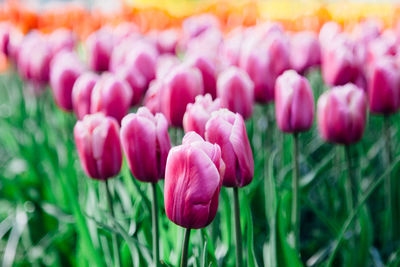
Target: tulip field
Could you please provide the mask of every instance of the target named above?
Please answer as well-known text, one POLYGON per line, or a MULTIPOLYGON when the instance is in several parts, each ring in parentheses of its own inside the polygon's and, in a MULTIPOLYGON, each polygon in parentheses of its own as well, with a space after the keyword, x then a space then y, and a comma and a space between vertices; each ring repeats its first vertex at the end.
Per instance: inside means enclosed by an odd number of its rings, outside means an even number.
POLYGON ((263 1, 244 1, 245 10, 240 14, 234 3, 226 2, 224 8, 211 1, 203 12, 194 11, 195 0, 175 9, 172 1, 167 9, 160 4, 155 8, 125 1, 120 12, 112 15, 65 4, 40 11, 28 8, 15 0, 0 4, 0 266, 196 266, 242 266, 290 267, 307 266, 400 267, 400 31, 399 8, 393 4, 394 16, 341 18, 331 5, 313 6, 313 15, 299 15, 300 20, 266 16, 263 1))

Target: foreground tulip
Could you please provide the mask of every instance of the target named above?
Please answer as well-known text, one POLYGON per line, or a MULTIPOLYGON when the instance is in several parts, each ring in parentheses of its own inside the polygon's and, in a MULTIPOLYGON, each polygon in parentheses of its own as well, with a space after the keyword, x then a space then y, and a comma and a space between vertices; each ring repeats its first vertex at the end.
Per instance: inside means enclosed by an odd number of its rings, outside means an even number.
POLYGON ((298 133, 310 129, 312 125, 314 116, 314 101, 311 88, 307 80, 292 70, 288 70, 278 77, 275 88, 275 111, 277 124, 281 131, 293 134, 293 156, 292 160, 293 164, 292 187, 292 215, 291 213, 292 231, 294 232, 295 240, 294 246, 298 251, 299 247, 300 221, 299 194, 298 196, 299 180, 298 153, 298 133))
POLYGON ((86 41, 86 43, 88 50, 88 63, 91 69, 98 72, 107 71, 109 68, 110 60, 113 48, 113 37, 111 33, 106 29, 101 29, 91 34, 86 41))
POLYGON ((83 120, 77 122, 74 128, 74 136, 77 149, 81 164, 85 172, 89 177, 100 180, 105 180, 118 174, 121 168, 122 160, 122 153, 119 138, 119 127, 117 122, 114 118, 103 116, 105 115, 99 113, 85 116, 83 120))
POLYGON ((62 51, 54 57, 51 64, 50 79, 50 83, 53 93, 53 95, 58 106, 67 111, 71 111, 73 109, 72 98, 72 92, 74 84, 76 80, 84 71, 84 67, 80 61, 75 53, 62 51))
POLYGON ((225 164, 225 173, 223 181, 223 185, 227 187, 233 187, 234 197, 235 231, 236 235, 236 254, 237 266, 242 266, 243 262, 242 253, 242 238, 240 222, 240 213, 238 187, 243 187, 247 185, 252 181, 254 173, 254 165, 253 156, 246 130, 244 121, 241 115, 237 113, 235 114, 226 109, 222 109, 213 113, 211 119, 207 122, 205 135, 207 141, 218 144, 221 148, 222 152, 222 158, 225 164))
POLYGON ((187 104, 194 102, 197 95, 203 94, 204 90, 201 74, 199 70, 183 65, 176 67, 165 77, 162 86, 160 98, 162 111, 166 116, 170 124, 176 127, 181 127, 183 124, 183 118, 187 104))
POLYGON ((124 81, 111 74, 104 74, 101 78, 96 84, 93 90, 91 100, 91 113, 102 112, 106 115, 113 117, 119 122, 121 121, 123 117, 127 114, 133 97, 132 90, 130 89, 128 84, 124 81))
POLYGON ((196 229, 203 228, 210 224, 215 217, 218 207, 218 201, 225 168, 221 155, 221 151, 219 146, 205 141, 197 134, 193 132, 188 132, 183 139, 182 145, 172 148, 167 158, 165 180, 164 193, 165 209, 167 217, 176 224, 186 228, 181 260, 181 266, 187 266, 187 256, 189 241, 190 229, 196 229))
POLYGON ((99 78, 99 76, 91 72, 86 72, 80 76, 75 82, 72 91, 72 98, 73 108, 78 119, 81 120, 83 119, 85 115, 90 114, 91 100, 92 91, 95 85, 99 78))
POLYGON ((221 100, 221 106, 228 109, 233 112, 241 114, 245 118, 243 119, 248 119, 252 115, 254 102, 254 85, 247 73, 240 69, 232 66, 221 73, 218 78, 217 87, 217 95, 221 100))
POLYGON ((205 127, 207 122, 210 118, 212 112, 217 110, 221 108, 221 104, 218 98, 213 101, 210 93, 205 95, 200 95, 195 97, 195 103, 191 103, 187 105, 185 113, 183 119, 183 127, 186 132, 194 131, 195 132, 204 138, 205 131, 205 127))

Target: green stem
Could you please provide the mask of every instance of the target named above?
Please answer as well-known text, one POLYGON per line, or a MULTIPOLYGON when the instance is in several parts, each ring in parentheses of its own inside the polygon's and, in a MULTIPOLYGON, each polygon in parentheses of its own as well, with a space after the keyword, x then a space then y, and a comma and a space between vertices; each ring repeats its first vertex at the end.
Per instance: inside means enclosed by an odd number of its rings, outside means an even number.
POLYGON ((236 246, 236 265, 237 267, 241 267, 243 265, 242 246, 241 223, 240 225, 240 212, 239 199, 238 188, 234 186, 233 190, 234 200, 234 206, 235 226, 236 246))
POLYGON ((300 230, 300 220, 299 197, 299 177, 298 154, 298 133, 293 133, 293 155, 292 160, 293 168, 292 173, 293 171, 292 178, 292 211, 291 218, 292 228, 294 235, 294 246, 297 251, 300 252, 299 248, 300 230))
POLYGON ((156 183, 152 183, 152 192, 153 196, 152 211, 152 221, 153 241, 153 260, 155 264, 153 264, 157 267, 160 266, 159 253, 159 235, 158 214, 158 210, 157 189, 157 185, 156 183))
POLYGON ((190 238, 190 233, 191 229, 190 228, 186 228, 185 230, 183 246, 181 258, 181 267, 187 267, 188 255, 189 242, 190 238))
MULTIPOLYGON (((115 264, 113 265, 117 266, 121 266, 120 263, 119 253, 117 237, 115 232, 112 232, 112 237, 113 251, 115 264)), ((110 210, 111 216, 115 219, 114 209, 113 207, 111 194, 110 189, 109 179, 107 179, 105 180, 106 188, 106 193, 108 205, 110 210)))
POLYGON ((346 201, 348 214, 350 214, 353 208, 355 196, 355 192, 354 187, 355 186, 354 175, 352 166, 352 162, 350 152, 350 148, 347 144, 344 148, 345 148, 345 154, 347 166, 348 176, 345 183, 346 197, 346 201))

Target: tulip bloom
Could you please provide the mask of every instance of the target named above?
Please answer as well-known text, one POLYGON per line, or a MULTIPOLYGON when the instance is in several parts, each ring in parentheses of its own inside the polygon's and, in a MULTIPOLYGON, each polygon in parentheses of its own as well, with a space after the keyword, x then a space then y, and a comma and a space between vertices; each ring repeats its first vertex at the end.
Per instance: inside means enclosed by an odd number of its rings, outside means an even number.
POLYGON ((352 84, 347 84, 347 85, 335 87, 325 93, 318 99, 317 112, 317 116, 318 128, 321 135, 325 140, 330 142, 347 145, 358 142, 361 138, 364 131, 366 120, 366 116, 367 102, 365 94, 363 90, 352 84))
POLYGON ((133 97, 132 90, 130 89, 128 84, 124 81, 111 74, 104 74, 101 78, 96 84, 93 90, 91 100, 91 113, 102 112, 106 115, 113 117, 119 122, 121 121, 123 117, 127 114, 133 97))
POLYGON ((48 37, 48 40, 52 48, 52 52, 55 54, 63 50, 65 50, 72 51, 75 47, 76 41, 76 37, 74 33, 70 30, 64 28, 60 28, 51 33, 48 37))
POLYGON ((85 115, 90 114, 91 100, 92 91, 96 83, 99 79, 99 76, 91 72, 86 72, 80 76, 75 82, 72 91, 72 101, 74 110, 76 115, 79 120, 83 119, 85 115))
POLYGON ((333 21, 332 21, 325 23, 321 28, 319 34, 319 41, 321 45, 321 49, 325 49, 336 37, 338 35, 342 32, 341 26, 337 23, 333 21))
POLYGON ((113 35, 106 29, 101 29, 91 34, 86 41, 88 52, 88 63, 91 69, 98 72, 107 71, 109 68, 110 60, 114 44, 113 43, 113 35))
POLYGON ((167 158, 164 191, 164 198, 166 215, 172 222, 185 228, 194 229, 204 228, 211 223, 217 213, 219 195, 223 178, 224 168, 224 164, 221 155, 221 150, 218 145, 205 142, 200 136, 193 132, 188 132, 183 139, 182 145, 172 148, 167 158))
POLYGON ((94 179, 105 180, 118 174, 121 168, 122 162, 122 153, 119 138, 119 127, 117 122, 114 118, 106 117, 102 114, 99 113, 85 116, 83 120, 77 122, 74 128, 74 136, 77 149, 81 164, 86 174, 94 179))
POLYGON ((303 31, 298 33, 294 34, 291 39, 291 48, 290 59, 292 68, 299 73, 304 73, 308 69, 315 66, 319 65, 321 62, 321 58, 320 45, 316 35, 312 32, 303 31))
POLYGON ((168 123, 163 114, 158 113, 154 116, 146 107, 140 107, 136 113, 129 114, 123 118, 120 135, 123 149, 127 158, 129 167, 135 177, 142 182, 150 182, 155 183, 159 180, 164 178, 165 172, 165 166, 168 153, 171 147, 168 131, 168 123))
POLYGON ((145 95, 144 98, 143 103, 144 101, 144 106, 148 108, 149 109, 151 113, 155 114, 161 112, 161 108, 160 93, 162 86, 162 81, 156 80, 155 80, 150 83, 150 86, 145 95))
POLYGON ((69 111, 73 109, 72 98, 72 92, 74 84, 77 78, 84 72, 84 68, 82 64, 75 53, 71 52, 62 51, 54 57, 51 64, 50 77, 50 84, 53 91, 53 95, 58 106, 65 110, 69 111))
POLYGON ((4 22, 0 23, 0 53, 1 51, 4 55, 8 55, 9 54, 9 50, 8 48, 10 40, 10 32, 12 28, 12 26, 7 22, 4 22))
POLYGON ((217 87, 217 95, 221 100, 221 107, 226 108, 235 113, 239 113, 246 119, 250 117, 253 111, 254 99, 254 85, 247 73, 240 69, 232 66, 221 73, 218 78, 217 87))
POLYGON ((216 96, 216 77, 217 75, 216 64, 212 59, 207 56, 200 54, 193 54, 188 56, 186 60, 186 62, 189 66, 197 68, 201 73, 203 82, 204 90, 205 93, 209 93, 214 99, 216 96))
POLYGON ((132 105, 133 106, 139 104, 142 98, 147 86, 147 82, 146 79, 143 75, 138 69, 134 67, 134 68, 124 65, 118 68, 115 72, 117 77, 121 79, 122 80, 126 81, 132 91, 132 96, 133 94, 131 106, 132 105))
POLYGON ((170 124, 177 127, 181 127, 183 118, 187 104, 194 102, 197 95, 203 94, 204 90, 201 74, 199 70, 187 66, 181 65, 182 66, 175 67, 165 78, 162 85, 160 98, 162 111, 166 116, 170 124))
POLYGON ((195 103, 189 103, 186 108, 186 111, 183 118, 183 127, 186 132, 194 131, 201 136, 204 137, 205 130, 205 126, 210 117, 212 112, 217 110, 221 108, 221 104, 218 98, 213 101, 210 93, 205 95, 200 95, 195 97, 195 103))
POLYGON ((275 90, 275 103, 276 101, 275 110, 277 124, 281 131, 288 133, 292 133, 305 131, 311 128, 314 116, 314 101, 312 91, 307 79, 301 76, 292 70, 290 70, 283 73, 277 80, 275 90))
POLYGON ((225 163, 226 167, 223 183, 224 187, 243 187, 247 185, 252 181, 254 173, 254 165, 253 156, 243 119, 241 115, 237 113, 236 114, 226 109, 221 109, 212 113, 211 119, 207 122, 206 127, 205 136, 207 141, 218 144, 221 148, 222 152, 222 157, 225 163))
POLYGON ((376 61, 376 63, 372 66, 371 71, 371 75, 369 83, 368 93, 369 101, 369 107, 372 113, 378 113, 388 115, 397 112, 400 106, 400 80, 399 69, 392 58, 385 57, 376 61))

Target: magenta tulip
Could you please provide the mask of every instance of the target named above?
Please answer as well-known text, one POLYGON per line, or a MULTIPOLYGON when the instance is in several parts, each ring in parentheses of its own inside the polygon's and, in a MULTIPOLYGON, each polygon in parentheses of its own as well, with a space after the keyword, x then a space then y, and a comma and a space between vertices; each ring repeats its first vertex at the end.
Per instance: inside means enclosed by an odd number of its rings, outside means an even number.
POLYGON ((167 158, 164 191, 164 198, 166 215, 170 220, 176 224, 186 228, 193 229, 203 228, 212 222, 217 212, 219 195, 223 178, 224 168, 224 164, 221 157, 221 150, 219 146, 205 141, 198 135, 193 132, 188 132, 183 139, 182 145, 172 148, 167 158))
POLYGON ((102 112, 107 116, 114 117, 119 123, 127 113, 131 104, 133 95, 131 90, 126 82, 120 79, 114 75, 106 72, 96 84, 93 90, 91 100, 91 113, 102 112))
POLYGON ((3 22, 1 23, 0 24, 0 52, 1 52, 5 55, 9 55, 9 48, 8 50, 10 39, 10 32, 12 28, 12 26, 7 22, 3 22))
POLYGON ((203 82, 204 92, 210 94, 214 99, 216 96, 216 81, 217 77, 216 63, 209 57, 203 54, 199 53, 194 53, 196 54, 191 54, 187 56, 186 62, 189 66, 197 68, 201 73, 203 82))
POLYGON ((109 69, 110 59, 112 52, 114 44, 113 43, 113 36, 106 27, 93 33, 87 38, 86 43, 88 51, 88 63, 91 69, 98 72, 106 71, 109 69))
POLYGON ((126 65, 121 65, 115 72, 116 76, 120 79, 126 81, 132 91, 133 96, 131 105, 135 105, 139 104, 143 96, 145 91, 147 88, 147 81, 146 77, 144 77, 140 70, 135 67, 131 67, 126 65))
POLYGON ((86 174, 94 179, 105 180, 114 176, 119 173, 122 163, 122 153, 119 138, 119 127, 117 122, 114 118, 106 117, 102 114, 99 113, 85 116, 83 120, 77 122, 74 128, 74 136, 77 149, 81 164, 86 174))
POLYGON ((84 71, 84 66, 79 60, 76 54, 72 52, 62 51, 54 57, 51 63, 50 78, 50 82, 53 93, 53 95, 58 106, 67 111, 71 111, 73 109, 72 98, 72 92, 74 84, 76 80, 84 71))
POLYGON ((314 101, 312 91, 307 79, 292 70, 288 70, 277 78, 275 90, 275 111, 277 124, 281 131, 288 133, 295 133, 305 131, 311 128, 314 117, 314 101))
POLYGON ((291 39, 291 51, 290 55, 291 65, 293 69, 299 73, 303 73, 307 70, 312 67, 317 66, 321 63, 321 58, 320 45, 317 37, 315 33, 306 31, 305 31, 294 34, 291 39))
POLYGON ((166 116, 170 124, 177 127, 181 127, 184 114, 185 113, 187 104, 194 102, 197 95, 203 94, 204 91, 203 86, 202 77, 199 70, 183 65, 174 68, 165 78, 162 85, 160 93, 161 109, 166 116))
POLYGON ((158 80, 155 80, 150 83, 150 86, 145 95, 143 101, 145 106, 149 109, 152 114, 155 114, 161 112, 161 102, 160 97, 162 86, 162 81, 158 80))
POLYGON ((204 138, 205 126, 210 117, 212 112, 217 110, 221 108, 221 104, 218 98, 213 101, 210 93, 205 95, 200 95, 195 97, 195 103, 191 103, 187 105, 185 113, 183 119, 183 127, 186 132, 194 131, 195 132, 204 138))
POLYGON ((120 136, 123 149, 127 159, 130 170, 137 179, 141 181, 155 183, 159 180, 164 178, 165 174, 165 166, 168 153, 171 147, 168 131, 168 123, 163 114, 158 113, 154 116, 146 107, 140 107, 136 113, 129 114, 123 118, 122 123, 120 136))
POLYGON ((393 58, 384 57, 376 61, 376 62, 372 67, 370 75, 369 86, 368 91, 369 103, 369 107, 372 113, 389 114, 397 112, 400 106, 400 71, 393 58))
POLYGON ((366 116, 367 102, 365 94, 363 90, 352 84, 345 84, 347 85, 335 87, 325 93, 318 99, 317 114, 318 129, 323 139, 330 142, 347 145, 358 142, 361 138, 364 131, 366 120, 366 116))
POLYGON ((222 152, 222 158, 224 161, 226 167, 223 185, 227 187, 243 187, 247 185, 252 181, 254 173, 254 165, 253 156, 246 130, 244 121, 241 115, 237 113, 236 114, 226 109, 221 109, 212 113, 212 116, 206 125, 205 137, 207 141, 218 144, 221 148, 222 152))
POLYGON ((86 72, 80 76, 75 82, 72 91, 72 102, 75 113, 78 119, 81 120, 83 119, 85 115, 90 114, 91 101, 91 97, 93 89, 96 83, 99 79, 99 76, 94 73, 90 72, 86 72))

